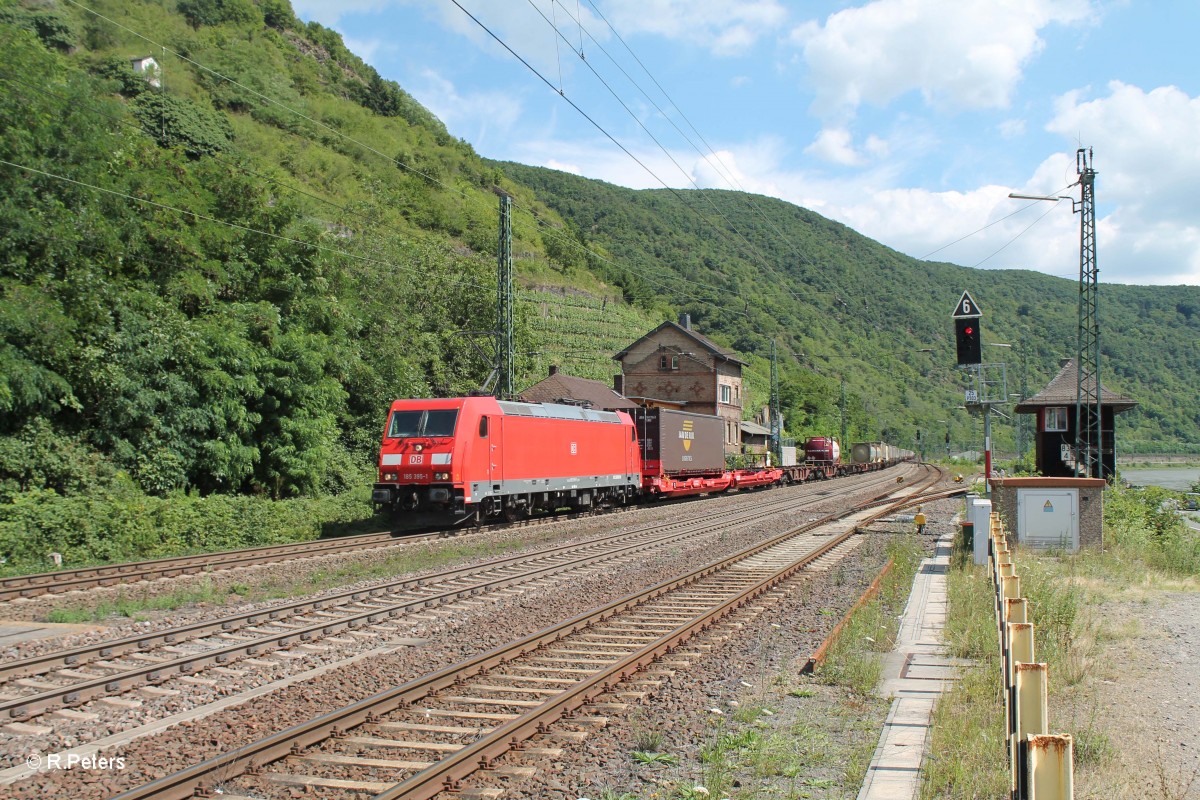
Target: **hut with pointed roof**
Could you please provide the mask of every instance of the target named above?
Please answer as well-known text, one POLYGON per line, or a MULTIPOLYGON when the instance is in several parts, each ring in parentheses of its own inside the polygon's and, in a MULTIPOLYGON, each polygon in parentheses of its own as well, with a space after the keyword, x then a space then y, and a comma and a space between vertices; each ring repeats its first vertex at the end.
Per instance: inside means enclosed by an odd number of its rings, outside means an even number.
MULTIPOLYGON (((1039 474, 1048 477, 1075 477, 1076 404, 1079 384, 1077 362, 1073 359, 1063 359, 1059 372, 1040 393, 1018 403, 1013 410, 1017 413, 1036 414, 1036 464, 1039 474)), ((1103 473, 1107 478, 1115 474, 1115 415, 1135 407, 1137 402, 1123 395, 1110 391, 1101 384, 1101 424, 1103 473)), ((1089 375, 1085 379, 1085 390, 1093 390, 1095 377, 1089 375)))

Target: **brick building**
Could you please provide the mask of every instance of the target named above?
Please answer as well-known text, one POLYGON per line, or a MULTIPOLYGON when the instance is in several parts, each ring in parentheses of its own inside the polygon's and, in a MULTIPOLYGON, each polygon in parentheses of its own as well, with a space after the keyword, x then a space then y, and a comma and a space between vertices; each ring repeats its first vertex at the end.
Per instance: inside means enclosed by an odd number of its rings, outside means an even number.
POLYGON ((642 405, 665 404, 688 411, 722 417, 725 424, 725 453, 732 455, 741 451, 741 422, 744 397, 741 369, 747 364, 732 352, 720 347, 691 328, 689 315, 681 315, 679 323, 665 322, 613 357, 621 364, 623 374, 616 376, 617 392, 642 405))

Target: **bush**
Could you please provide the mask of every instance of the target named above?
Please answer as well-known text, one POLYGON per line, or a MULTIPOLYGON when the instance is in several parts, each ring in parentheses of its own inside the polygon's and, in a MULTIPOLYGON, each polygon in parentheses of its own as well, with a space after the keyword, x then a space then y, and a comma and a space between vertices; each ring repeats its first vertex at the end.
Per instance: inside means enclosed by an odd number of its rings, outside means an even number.
POLYGON ((1104 512, 1104 530, 1107 549, 1120 559, 1126 561, 1139 561, 1152 568, 1171 574, 1183 576, 1194 575, 1200 572, 1200 536, 1186 526, 1180 514, 1177 493, 1158 487, 1124 487, 1117 485, 1106 490, 1104 512))
POLYGON ((228 148, 233 137, 233 129, 225 116, 221 113, 204 107, 186 98, 155 92, 145 92, 137 96, 131 103, 131 108, 147 134, 158 140, 162 147, 179 147, 193 158, 216 153, 228 148))
POLYGON ((369 491, 366 487, 342 495, 277 501, 248 496, 194 496, 150 497, 130 488, 101 495, 65 497, 45 488, 17 494, 9 503, 0 506, 0 554, 6 561, 3 571, 14 574, 52 569, 48 553, 60 553, 67 568, 112 561, 134 560, 314 539, 330 528, 346 528, 372 519, 369 491))
POLYGON ((78 35, 71 20, 63 11, 53 8, 37 8, 33 9, 15 8, 0 9, 0 23, 10 24, 34 32, 47 48, 65 52, 73 51, 77 45, 78 35))
POLYGON ((248 0, 180 0, 178 7, 179 12, 184 15, 193 28, 230 23, 234 24, 253 23, 259 26, 263 21, 263 14, 248 0))

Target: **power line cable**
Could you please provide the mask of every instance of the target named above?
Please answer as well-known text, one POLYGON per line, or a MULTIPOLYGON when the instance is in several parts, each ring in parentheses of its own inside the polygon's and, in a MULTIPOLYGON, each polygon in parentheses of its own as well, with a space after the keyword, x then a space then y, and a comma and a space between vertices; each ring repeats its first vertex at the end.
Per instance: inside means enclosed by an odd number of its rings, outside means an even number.
MULTIPOLYGON (((920 260, 926 260, 931 256, 982 232, 997 224, 1006 220, 1036 205, 1038 201, 1033 201, 1000 218, 945 245, 921 257, 920 260)), ((1074 184, 1069 184, 1061 188, 1058 192, 1064 191, 1074 184)))
MULTIPOLYGON (((713 146, 692 122, 627 42, 604 15, 592 0, 587 1, 599 17, 659 90, 663 96, 707 148, 709 153, 720 167, 718 171, 730 186, 736 185, 739 190, 746 194, 750 194, 736 176, 735 172, 727 165, 713 146)), ((687 134, 683 132, 649 94, 642 88, 589 32, 588 36, 593 41, 655 108, 663 118, 667 120, 693 148, 702 159, 707 157, 687 134)), ((816 264, 813 260, 804 255, 800 250, 774 222, 765 214, 760 205, 752 202, 747 197, 747 206, 754 210, 779 236, 800 260, 809 264, 816 264)), ((799 300, 795 293, 788 289, 795 299, 799 300)), ((581 20, 577 20, 582 31, 583 27, 581 20)))
MULTIPOLYGON (((555 88, 552 82, 507 44, 503 39, 480 20, 468 11, 456 0, 451 0, 457 7, 540 80, 559 95, 586 120, 664 187, 669 192, 686 208, 699 216, 702 221, 709 222, 699 212, 685 201, 678 190, 670 186, 648 166, 564 92, 555 88)), ((725 291, 715 287, 711 287, 718 291, 725 291)))
POLYGON ((980 261, 973 265, 973 268, 977 268, 1005 249, 1021 237, 1057 207, 1057 203, 1053 203, 1044 212, 1025 228, 1014 236, 1007 242, 995 251, 980 261))
MULTIPOLYGON (((626 112, 642 130, 667 157, 683 176, 697 191, 700 197, 711 207, 713 211, 725 221, 733 235, 740 239, 754 256, 762 262, 760 266, 769 267, 767 259, 746 237, 733 222, 716 204, 708 194, 701 189, 691 174, 680 165, 678 161, 670 151, 650 130, 646 125, 621 97, 611 85, 596 69, 589 61, 580 54, 581 60, 626 112)), ((568 41, 565 34, 559 29, 554 21, 548 18, 537 6, 533 0, 527 0, 544 21, 552 27, 557 35, 556 42, 557 47, 558 39, 568 41)), ((618 68, 622 71, 639 90, 641 89, 618 64, 618 68)), ((726 236, 731 235, 727 232, 718 227, 714 226, 715 230, 726 236)), ((654 177, 666 186, 662 179, 655 175, 654 177)), ((582 28, 582 24, 577 20, 577 24, 582 28)), ((681 201, 683 196, 676 195, 681 201)), ((651 101, 662 114, 658 106, 651 101)), ((616 61, 609 56, 615 65, 616 61)), ((608 53, 601 47, 602 52, 608 53)), ((646 95, 648 100, 651 99, 646 95)), ((704 157, 702 153, 699 154, 704 157)))

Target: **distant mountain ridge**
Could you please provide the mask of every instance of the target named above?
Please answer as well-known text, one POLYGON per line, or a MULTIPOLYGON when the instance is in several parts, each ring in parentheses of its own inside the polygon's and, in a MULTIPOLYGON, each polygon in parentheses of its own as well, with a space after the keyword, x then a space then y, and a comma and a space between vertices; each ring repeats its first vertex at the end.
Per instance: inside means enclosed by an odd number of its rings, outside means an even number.
MULTIPOLYGON (((603 248, 638 273, 671 276, 680 288, 679 304, 705 331, 761 357, 770 338, 777 337, 790 354, 804 354, 797 363, 830 376, 844 376, 857 395, 885 398, 901 412, 891 422, 902 439, 919 423, 929 432, 961 402, 961 376, 954 368, 952 313, 962 291, 969 290, 982 307, 985 342, 1011 344, 1012 348, 985 348, 985 361, 1007 362, 1008 392, 1020 392, 1023 358, 1027 394, 1035 393, 1058 371, 1059 361, 1076 355, 1078 283, 1030 271, 973 269, 907 257, 811 211, 775 199, 707 189, 705 199, 686 206, 676 198, 701 194, 695 191, 629 190, 561 172, 503 163, 506 175, 531 188, 590 245, 603 248), (727 295, 688 297, 687 284, 720 287, 727 295), (709 227, 729 219, 741 235, 715 236, 709 227), (939 401, 935 404, 921 387, 931 387, 939 401)), ((1140 407, 1118 418, 1118 445, 1146 452, 1200 442, 1200 286, 1150 287, 1100 285, 1101 378, 1105 385, 1137 399, 1140 407)))

